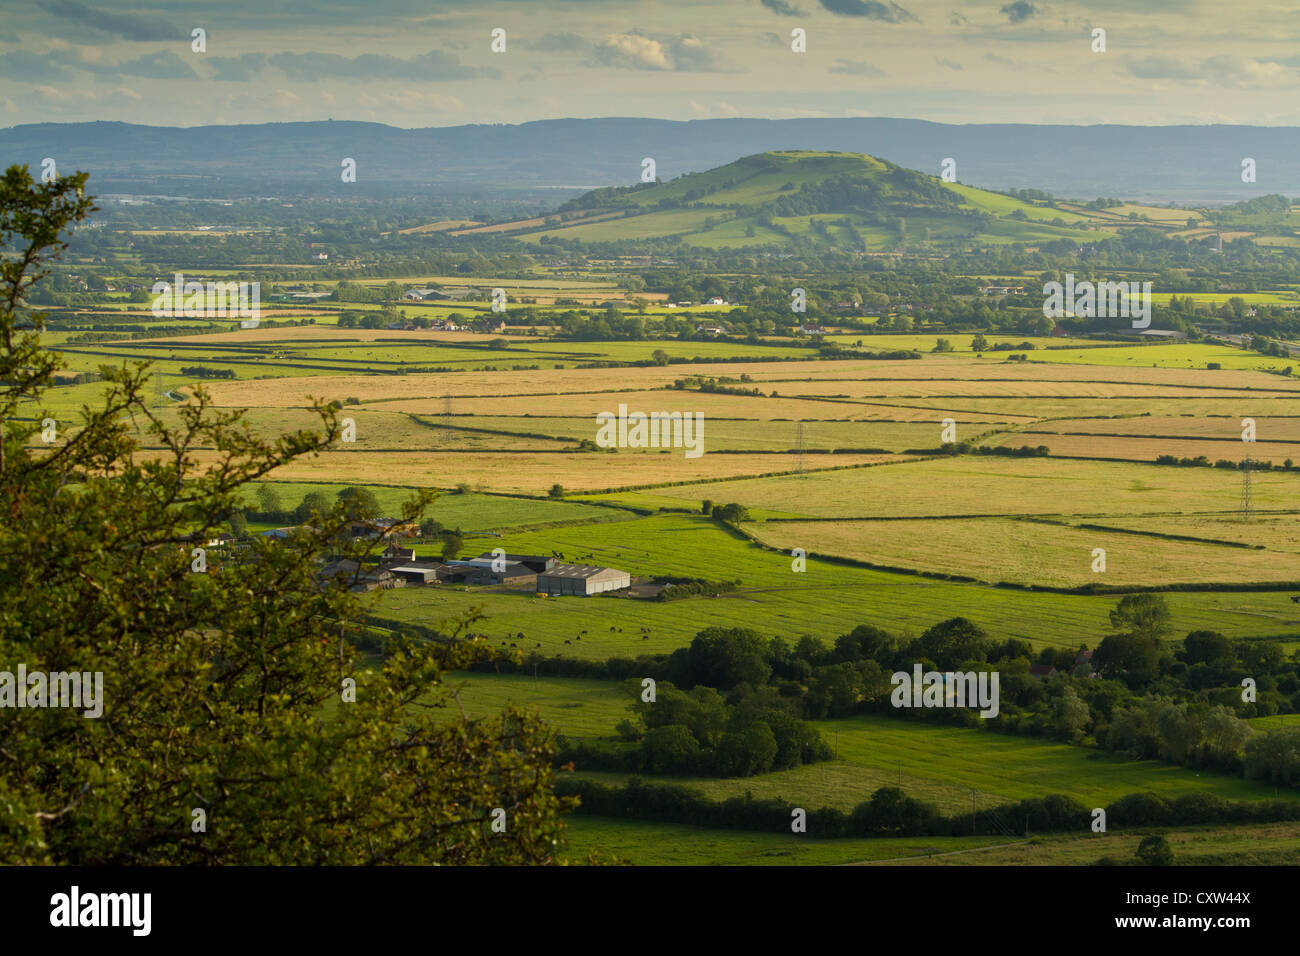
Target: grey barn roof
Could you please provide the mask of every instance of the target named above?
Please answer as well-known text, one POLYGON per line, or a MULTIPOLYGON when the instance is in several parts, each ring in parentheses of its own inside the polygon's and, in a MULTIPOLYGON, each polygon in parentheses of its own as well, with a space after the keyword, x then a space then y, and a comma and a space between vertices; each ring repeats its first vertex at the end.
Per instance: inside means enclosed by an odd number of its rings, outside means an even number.
POLYGON ((600 566, 595 566, 560 564, 556 563, 550 570, 539 573, 539 577, 561 577, 579 579, 589 578, 606 571, 616 571, 616 569, 600 566))

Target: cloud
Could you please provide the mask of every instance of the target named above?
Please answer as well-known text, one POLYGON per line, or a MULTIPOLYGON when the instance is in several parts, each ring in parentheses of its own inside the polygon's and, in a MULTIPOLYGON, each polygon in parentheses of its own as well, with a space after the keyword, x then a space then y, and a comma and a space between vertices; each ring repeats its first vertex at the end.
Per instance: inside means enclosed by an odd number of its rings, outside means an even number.
POLYGON ((805 11, 783 0, 760 0, 761 4, 768 9, 780 15, 787 16, 806 16, 805 11))
POLYGON ((939 65, 954 71, 961 71, 965 68, 960 64, 954 61, 942 58, 935 57, 934 62, 939 65))
POLYGON ((367 53, 350 58, 339 54, 314 52, 302 53, 282 52, 267 57, 267 64, 278 69, 291 79, 308 82, 335 78, 423 80, 451 80, 484 77, 499 78, 500 72, 494 69, 463 66, 457 57, 438 50, 404 59, 388 55, 367 53))
POLYGON ((545 52, 570 53, 589 49, 591 45, 587 40, 575 33, 551 33, 545 34, 535 40, 523 41, 522 45, 529 49, 545 52))
POLYGON ((163 41, 188 39, 188 35, 172 24, 155 16, 132 14, 114 14, 95 10, 77 0, 54 0, 45 8, 60 19, 91 28, 97 31, 114 35, 126 40, 141 41, 163 41))
POLYGON ((1224 54, 1195 63, 1171 56, 1152 56, 1129 64, 1128 70, 1131 75, 1145 79, 1162 79, 1205 82, 1221 87, 1243 87, 1269 85, 1290 75, 1293 71, 1282 63, 1224 54))
POLYGON ((966 16, 958 12, 952 12, 949 17, 949 21, 950 25, 958 27, 965 25, 970 22, 966 16))
POLYGON ((1171 56, 1154 55, 1138 60, 1130 61, 1128 65, 1129 72, 1136 77, 1150 79, 1193 79, 1197 77, 1197 73, 1192 64, 1183 59, 1171 56))
POLYGON ((0 76, 32 83, 71 83, 75 81, 73 70, 84 71, 103 77, 136 76, 155 79, 194 79, 198 77, 193 69, 172 51, 164 50, 119 63, 101 62, 100 51, 94 48, 77 48, 75 56, 62 52, 35 53, 27 51, 16 51, 0 56, 0 76))
POLYGON ((725 102, 711 103, 707 105, 701 104, 695 101, 690 101, 688 105, 694 115, 707 118, 736 117, 740 115, 740 111, 732 104, 725 102))
POLYGON ((1026 0, 1014 0, 1016 1, 1002 6, 999 12, 1006 15, 1009 21, 1014 24, 1023 22, 1027 20, 1041 12, 1036 6, 1026 0))
POLYGON ((238 57, 205 57, 206 64, 214 68, 216 74, 214 78, 219 81, 249 81, 264 70, 268 63, 268 55, 260 53, 245 53, 238 57))
POLYGON ((73 74, 65 67, 66 59, 61 56, 57 57, 49 53, 39 54, 20 49, 0 56, 0 76, 31 83, 49 83, 68 82, 73 79, 73 74))
POLYGON ((170 50, 164 50, 144 55, 135 60, 124 62, 113 66, 97 68, 96 72, 114 75, 130 75, 156 79, 196 79, 197 75, 191 66, 170 50))
POLYGON ((1010 58, 991 53, 987 53, 983 56, 985 60, 999 65, 1015 68, 1019 65, 1010 58))
POLYGON ((864 76, 881 76, 885 75, 881 70, 869 63, 839 58, 828 68, 830 73, 864 76))
POLYGON ((721 56, 696 37, 685 33, 674 36, 654 36, 635 30, 627 33, 611 34, 596 43, 591 49, 590 62, 595 65, 627 69, 654 71, 702 72, 737 72, 721 56))
POLYGON ((1245 86, 1271 83, 1289 74, 1290 70, 1280 64, 1272 62, 1265 62, 1251 58, 1231 55, 1219 55, 1206 60, 1198 67, 1201 77, 1220 86, 1245 86))
POLYGON ((919 22, 915 16, 905 9, 892 2, 887 4, 873 0, 818 0, 822 7, 832 13, 845 16, 859 17, 893 23, 900 23, 909 20, 919 22))

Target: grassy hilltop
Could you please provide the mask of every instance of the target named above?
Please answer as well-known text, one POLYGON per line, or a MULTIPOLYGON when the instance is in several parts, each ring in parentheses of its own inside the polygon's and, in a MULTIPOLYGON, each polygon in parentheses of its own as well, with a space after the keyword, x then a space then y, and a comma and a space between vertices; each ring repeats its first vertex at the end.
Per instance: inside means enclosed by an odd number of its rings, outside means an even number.
POLYGON ((901 243, 926 243, 940 246, 1069 240, 1076 242, 1099 241, 1109 234, 1090 230, 1099 220, 1080 211, 1039 204, 950 182, 864 154, 809 151, 783 151, 756 154, 705 172, 688 174, 671 181, 596 190, 562 205, 553 215, 464 231, 461 235, 490 232, 517 236, 533 243, 547 239, 577 239, 586 242, 676 237, 693 246, 719 248, 760 245, 788 245, 798 238, 836 247, 876 250, 892 248, 901 243))

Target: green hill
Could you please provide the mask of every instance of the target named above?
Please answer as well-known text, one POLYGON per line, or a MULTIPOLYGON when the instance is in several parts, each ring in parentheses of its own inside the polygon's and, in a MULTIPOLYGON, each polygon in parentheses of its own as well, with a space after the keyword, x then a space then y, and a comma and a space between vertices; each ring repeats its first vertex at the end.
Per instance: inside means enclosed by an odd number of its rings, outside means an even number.
POLYGON ((1037 203, 952 183, 866 155, 850 153, 783 151, 757 154, 706 172, 686 175, 671 181, 595 190, 561 206, 551 216, 490 229, 534 243, 550 238, 598 242, 673 238, 694 246, 714 248, 751 246, 788 247, 802 244, 869 251, 934 249, 938 251, 1006 243, 1095 242, 1110 237, 1090 215, 1044 202, 1037 203))

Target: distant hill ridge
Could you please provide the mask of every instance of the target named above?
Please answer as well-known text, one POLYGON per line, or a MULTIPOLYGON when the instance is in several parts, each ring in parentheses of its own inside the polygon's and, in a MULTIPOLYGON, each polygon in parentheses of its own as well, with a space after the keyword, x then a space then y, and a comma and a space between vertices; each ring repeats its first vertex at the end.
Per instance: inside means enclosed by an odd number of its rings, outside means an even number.
POLYGON ((181 128, 143 126, 112 122, 24 125, 0 130, 0 163, 23 162, 36 169, 45 156, 55 157, 60 169, 89 169, 99 192, 148 192, 194 196, 379 194, 433 188, 456 190, 556 187, 582 189, 638 182, 643 157, 652 157, 663 180, 723 166, 742 157, 778 150, 816 150, 868 154, 905 168, 937 174, 944 158, 954 159, 959 181, 993 189, 1032 188, 1079 200, 1103 197, 1196 203, 1249 199, 1269 193, 1300 197, 1300 128, 1229 126, 1117 126, 953 125, 895 118, 731 119, 679 121, 627 118, 545 120, 517 125, 474 125, 406 130, 375 123, 332 121, 181 128), (358 183, 346 185, 340 179, 340 162, 346 156, 358 161, 358 183), (1241 162, 1248 157, 1256 161, 1259 179, 1253 185, 1240 181, 1241 162))

